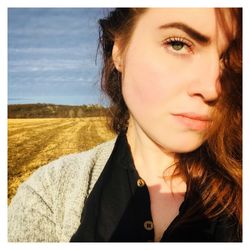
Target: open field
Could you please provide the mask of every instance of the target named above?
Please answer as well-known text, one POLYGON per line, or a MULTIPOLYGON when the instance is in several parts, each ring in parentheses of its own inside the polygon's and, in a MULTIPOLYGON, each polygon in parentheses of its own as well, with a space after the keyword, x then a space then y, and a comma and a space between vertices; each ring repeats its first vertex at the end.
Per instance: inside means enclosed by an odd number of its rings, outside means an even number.
POLYGON ((32 119, 9 119, 8 122, 8 202, 15 194, 18 186, 22 182, 35 170, 41 166, 64 155, 87 150, 103 142, 113 138, 115 136, 106 128, 106 119, 103 117, 88 117, 86 118, 54 118, 32 119))

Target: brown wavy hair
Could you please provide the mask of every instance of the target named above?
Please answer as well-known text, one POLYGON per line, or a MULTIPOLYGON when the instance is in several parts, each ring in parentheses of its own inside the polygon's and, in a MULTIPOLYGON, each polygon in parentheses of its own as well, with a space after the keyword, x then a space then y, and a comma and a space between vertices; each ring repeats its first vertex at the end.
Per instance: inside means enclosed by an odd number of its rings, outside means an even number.
MULTIPOLYGON (((221 56, 222 67, 221 80, 222 92, 218 101, 215 105, 213 124, 206 134, 206 140, 199 148, 192 152, 183 154, 178 154, 178 162, 175 173, 182 176, 187 182, 187 190, 191 190, 191 186, 194 182, 200 194, 201 202, 195 204, 189 212, 190 217, 195 215, 197 209, 202 209, 205 215, 209 218, 214 218, 223 214, 237 218, 239 225, 238 235, 241 239, 242 209, 242 12, 241 8, 217 8, 216 11, 217 20, 222 27, 229 42, 228 48, 221 56), (234 25, 235 32, 233 35, 231 25, 234 25), (229 15, 231 22, 227 22, 229 15)), ((138 19, 146 10, 145 8, 117 8, 109 13, 106 18, 99 20, 100 28, 100 44, 102 49, 103 59, 102 79, 101 84, 102 89, 108 96, 110 100, 110 127, 118 134, 126 130, 128 125, 129 113, 121 92, 121 73, 116 70, 112 57, 112 51, 115 39, 119 38, 121 42, 122 54, 128 45, 135 26, 138 19)))

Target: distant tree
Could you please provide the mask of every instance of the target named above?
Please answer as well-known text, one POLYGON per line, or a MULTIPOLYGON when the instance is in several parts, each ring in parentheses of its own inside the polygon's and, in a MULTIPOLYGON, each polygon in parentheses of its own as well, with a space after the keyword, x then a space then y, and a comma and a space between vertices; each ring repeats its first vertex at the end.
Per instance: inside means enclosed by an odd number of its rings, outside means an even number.
POLYGON ((84 115, 84 113, 82 109, 80 107, 77 111, 77 117, 83 117, 84 115))
POLYGON ((75 111, 72 109, 70 109, 68 115, 70 118, 76 117, 75 116, 75 111))

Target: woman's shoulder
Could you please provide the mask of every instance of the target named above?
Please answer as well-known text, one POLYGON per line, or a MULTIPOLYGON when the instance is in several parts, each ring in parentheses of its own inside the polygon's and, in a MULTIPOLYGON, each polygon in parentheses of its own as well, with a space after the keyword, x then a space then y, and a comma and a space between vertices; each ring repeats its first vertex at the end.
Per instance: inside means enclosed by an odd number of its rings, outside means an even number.
POLYGON ((63 156, 38 169, 23 183, 19 187, 17 193, 13 198, 10 204, 8 216, 9 218, 9 241, 67 241, 79 224, 82 208, 85 200, 92 189, 113 150, 116 139, 103 143, 88 151, 63 156), (46 232, 39 229, 46 226, 46 232), (53 231, 55 233, 48 233, 53 231))

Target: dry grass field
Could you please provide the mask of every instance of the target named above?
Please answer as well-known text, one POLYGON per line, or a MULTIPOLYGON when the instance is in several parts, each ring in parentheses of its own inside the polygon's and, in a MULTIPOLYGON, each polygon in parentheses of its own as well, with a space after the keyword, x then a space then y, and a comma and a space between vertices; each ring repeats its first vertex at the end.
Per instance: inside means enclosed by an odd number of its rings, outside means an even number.
POLYGON ((113 138, 115 136, 106 128, 106 119, 102 117, 90 117, 88 118, 67 118, 33 119, 9 119, 8 122, 8 201, 10 202, 12 197, 14 196, 19 185, 22 182, 35 170, 41 166, 64 155, 87 150, 103 142, 113 138))

